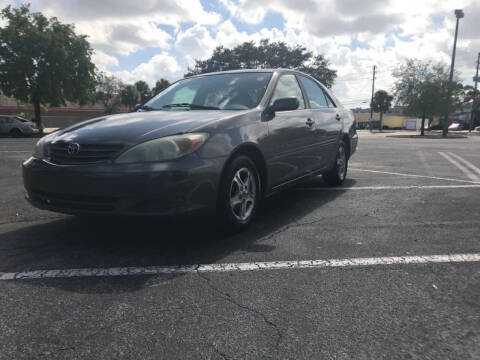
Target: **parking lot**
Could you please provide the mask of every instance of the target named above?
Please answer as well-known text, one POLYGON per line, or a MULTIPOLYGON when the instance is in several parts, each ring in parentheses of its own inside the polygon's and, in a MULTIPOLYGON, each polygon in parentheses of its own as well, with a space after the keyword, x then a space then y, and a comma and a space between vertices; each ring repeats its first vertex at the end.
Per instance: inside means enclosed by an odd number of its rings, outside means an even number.
POLYGON ((0 139, 0 359, 77 358, 107 359, 132 358, 158 359, 197 358, 228 359, 264 358, 369 359, 479 359, 480 352, 480 136, 443 139, 398 137, 393 134, 361 134, 357 153, 351 159, 348 178, 341 188, 327 188, 320 177, 270 198, 265 202, 258 220, 245 232, 232 236, 220 233, 204 218, 158 219, 84 219, 37 210, 25 202, 20 164, 32 151, 36 139, 0 139))

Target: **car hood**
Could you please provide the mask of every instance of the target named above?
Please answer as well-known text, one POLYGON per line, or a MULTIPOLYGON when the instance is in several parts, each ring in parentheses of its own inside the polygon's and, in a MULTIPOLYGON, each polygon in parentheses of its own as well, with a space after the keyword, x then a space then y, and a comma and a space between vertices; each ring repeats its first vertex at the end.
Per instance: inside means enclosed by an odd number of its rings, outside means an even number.
POLYGON ((122 144, 130 145, 161 137, 188 132, 213 122, 241 115, 252 110, 244 111, 218 110, 189 110, 187 111, 162 111, 138 112, 106 116, 86 121, 69 127, 59 131, 53 141, 60 141, 86 143, 122 144))

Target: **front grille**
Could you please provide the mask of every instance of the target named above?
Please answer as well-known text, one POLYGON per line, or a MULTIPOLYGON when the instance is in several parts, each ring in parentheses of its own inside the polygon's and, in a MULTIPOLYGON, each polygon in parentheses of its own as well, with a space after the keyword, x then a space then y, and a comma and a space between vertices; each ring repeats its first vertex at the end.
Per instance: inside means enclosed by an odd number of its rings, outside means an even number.
POLYGON ((61 194, 49 193, 38 191, 30 191, 29 195, 32 200, 47 206, 72 211, 78 210, 104 212, 113 211, 118 199, 116 198, 100 196, 89 196, 66 194, 61 194))
POLYGON ((50 159, 53 163, 70 165, 100 163, 108 161, 112 159, 120 152, 123 147, 121 144, 79 144, 79 151, 75 154, 71 154, 67 151, 70 143, 66 142, 57 142, 50 144, 50 159))

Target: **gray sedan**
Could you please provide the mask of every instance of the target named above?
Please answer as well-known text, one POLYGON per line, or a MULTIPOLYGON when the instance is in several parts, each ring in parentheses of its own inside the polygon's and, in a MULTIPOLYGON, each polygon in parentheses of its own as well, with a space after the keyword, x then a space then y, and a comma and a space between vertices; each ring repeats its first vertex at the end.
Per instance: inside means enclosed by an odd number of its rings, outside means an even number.
POLYGON ((242 229, 251 222, 263 198, 319 173, 329 185, 339 185, 344 181, 350 156, 354 153, 358 141, 352 112, 341 105, 337 98, 319 82, 304 73, 288 70, 276 69, 272 70, 243 70, 208 74, 187 78, 176 82, 133 113, 105 116, 80 123, 44 137, 38 142, 34 155, 23 163, 24 182, 30 203, 40 208, 71 214, 165 215, 204 211, 214 212, 223 223, 234 229, 242 229))
POLYGON ((39 130, 36 125, 32 122, 19 116, 4 115, 0 115, 0 135, 9 135, 15 137, 34 135, 38 134, 39 130))

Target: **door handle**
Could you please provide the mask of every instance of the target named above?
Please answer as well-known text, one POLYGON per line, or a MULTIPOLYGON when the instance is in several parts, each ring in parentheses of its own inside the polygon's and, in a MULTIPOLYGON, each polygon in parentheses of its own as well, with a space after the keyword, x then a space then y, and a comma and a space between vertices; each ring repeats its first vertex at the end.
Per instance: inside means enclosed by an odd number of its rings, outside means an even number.
POLYGON ((310 118, 308 118, 306 122, 306 125, 310 127, 314 125, 314 121, 310 118))
POLYGON ((341 116, 338 114, 337 113, 335 117, 337 121, 340 121, 341 120, 341 116))

